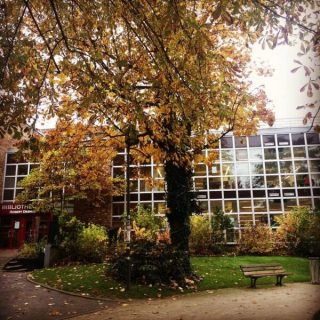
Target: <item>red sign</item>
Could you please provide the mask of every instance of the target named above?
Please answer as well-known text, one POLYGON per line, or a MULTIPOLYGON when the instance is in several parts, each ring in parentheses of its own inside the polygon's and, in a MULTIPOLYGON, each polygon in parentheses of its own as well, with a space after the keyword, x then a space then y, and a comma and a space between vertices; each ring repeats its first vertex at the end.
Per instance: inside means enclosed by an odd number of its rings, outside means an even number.
POLYGON ((0 209, 0 213, 1 215, 22 214, 29 214, 34 213, 34 211, 31 205, 23 204, 6 203, 2 203, 0 209))

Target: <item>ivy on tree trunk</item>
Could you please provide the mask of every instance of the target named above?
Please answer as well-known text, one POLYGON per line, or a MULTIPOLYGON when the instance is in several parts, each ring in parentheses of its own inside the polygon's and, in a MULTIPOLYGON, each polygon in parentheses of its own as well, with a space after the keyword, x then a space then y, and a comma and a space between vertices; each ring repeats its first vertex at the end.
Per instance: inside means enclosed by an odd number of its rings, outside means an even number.
POLYGON ((184 263, 187 273, 191 273, 191 267, 189 259, 189 245, 188 241, 190 232, 190 216, 192 212, 192 206, 193 198, 191 190, 192 190, 192 168, 175 164, 171 161, 167 161, 164 166, 165 170, 167 186, 167 205, 169 209, 167 216, 170 228, 170 234, 172 245, 178 250, 185 251, 185 259, 184 263))

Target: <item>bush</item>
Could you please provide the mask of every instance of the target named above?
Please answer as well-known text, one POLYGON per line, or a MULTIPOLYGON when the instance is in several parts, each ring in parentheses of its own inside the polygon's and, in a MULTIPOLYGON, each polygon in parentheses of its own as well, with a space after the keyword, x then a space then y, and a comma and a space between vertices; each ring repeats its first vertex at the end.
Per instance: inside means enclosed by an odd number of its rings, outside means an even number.
POLYGON ((42 241, 38 242, 25 242, 19 250, 18 255, 19 258, 28 259, 37 259, 43 256, 44 250, 44 242, 42 241))
POLYGON ((102 262, 107 254, 107 233, 104 227, 98 226, 93 224, 89 224, 88 226, 83 228, 80 233, 77 240, 77 246, 78 244, 77 253, 77 257, 80 261, 91 262, 102 262))
POLYGON ((262 224, 252 226, 254 225, 246 225, 245 229, 241 233, 241 237, 239 241, 238 251, 240 254, 257 255, 267 255, 272 254, 275 248, 275 238, 274 234, 272 230, 269 226, 262 224))
POLYGON ((138 207, 134 213, 132 214, 134 238, 138 240, 157 241, 160 233, 167 229, 167 224, 165 218, 160 216, 156 216, 152 210, 148 208, 138 207))
POLYGON ((211 236, 212 234, 210 223, 208 216, 197 215, 193 215, 190 219, 190 228, 191 232, 189 238, 189 245, 190 253, 195 254, 200 254, 205 255, 210 253, 212 248, 211 236))
POLYGON ((61 252, 61 256, 72 261, 89 262, 102 262, 107 252, 107 242, 108 240, 107 233, 104 227, 99 226, 92 224, 86 226, 75 217, 67 213, 61 213, 59 216, 59 232, 55 242, 61 252))
POLYGON ((280 225, 277 231, 277 239, 282 250, 285 250, 289 254, 305 256, 315 255, 320 256, 320 210, 311 210, 307 207, 294 207, 292 211, 283 216, 278 218, 278 222, 280 225))
MULTIPOLYGON (((189 263, 186 263, 189 258, 184 252, 176 250, 170 245, 165 243, 156 243, 152 241, 140 240, 136 240, 131 243, 130 254, 131 278, 133 282, 145 284, 172 284, 182 286, 193 284, 193 280, 188 279, 190 276, 189 263)), ((118 280, 125 282, 128 269, 128 253, 122 252, 111 257, 109 261, 110 263, 108 273, 118 280)))
POLYGON ((232 227, 231 219, 220 210, 216 210, 210 220, 208 215, 195 215, 191 216, 190 221, 190 227, 191 231, 189 239, 189 246, 191 254, 199 254, 203 255, 220 253, 224 251, 226 243, 225 234, 226 230, 232 227))

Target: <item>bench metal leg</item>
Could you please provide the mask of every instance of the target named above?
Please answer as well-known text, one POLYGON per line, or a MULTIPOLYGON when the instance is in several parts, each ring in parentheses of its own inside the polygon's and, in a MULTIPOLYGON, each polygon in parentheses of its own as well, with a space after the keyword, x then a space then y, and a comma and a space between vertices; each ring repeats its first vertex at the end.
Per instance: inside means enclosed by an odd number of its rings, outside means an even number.
POLYGON ((256 282, 257 278, 253 277, 249 278, 251 279, 251 286, 249 287, 253 288, 256 288, 256 282))
POLYGON ((284 276, 282 275, 278 276, 277 275, 277 280, 276 285, 278 286, 282 286, 282 280, 284 276))

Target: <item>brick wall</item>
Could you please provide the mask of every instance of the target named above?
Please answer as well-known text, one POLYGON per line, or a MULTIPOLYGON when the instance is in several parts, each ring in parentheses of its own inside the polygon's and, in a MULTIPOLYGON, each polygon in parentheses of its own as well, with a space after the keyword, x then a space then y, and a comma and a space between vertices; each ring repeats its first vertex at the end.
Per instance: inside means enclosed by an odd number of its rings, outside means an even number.
POLYGON ((82 221, 88 223, 92 223, 102 225, 109 229, 110 228, 112 227, 112 215, 111 211, 112 205, 112 200, 110 196, 110 200, 102 207, 96 207, 84 200, 79 200, 75 202, 74 207, 74 212, 77 217, 82 221))

